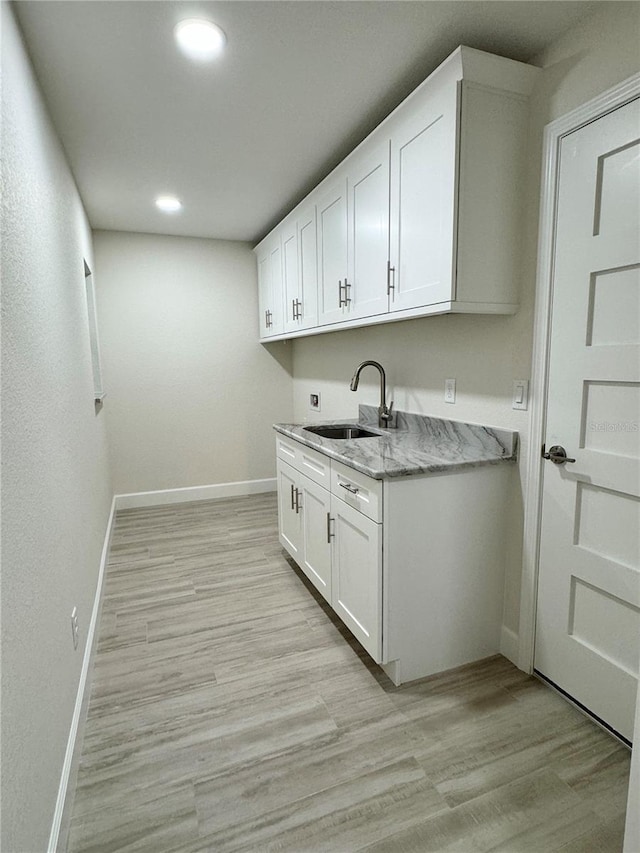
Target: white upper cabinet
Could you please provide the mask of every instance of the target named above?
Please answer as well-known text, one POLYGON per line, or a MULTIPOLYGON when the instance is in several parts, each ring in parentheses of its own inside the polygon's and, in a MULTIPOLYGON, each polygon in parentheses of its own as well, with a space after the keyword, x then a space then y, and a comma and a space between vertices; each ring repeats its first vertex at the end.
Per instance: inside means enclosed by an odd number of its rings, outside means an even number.
POLYGON ((348 229, 347 218, 347 180, 345 172, 339 169, 332 181, 324 183, 316 198, 317 220, 318 292, 318 320, 320 324, 328 324, 342 321, 346 318, 348 305, 347 282, 348 263, 347 242, 348 229))
POLYGON ((368 140, 349 161, 348 180, 348 270, 346 288, 349 316, 355 319, 382 314, 388 310, 387 283, 387 269, 389 254, 389 140, 384 136, 380 139, 368 140))
POLYGON ((303 330, 317 325, 317 264, 316 213, 315 202, 301 207, 278 228, 281 239, 282 263, 282 275, 284 295, 284 332, 293 332, 303 330))
POLYGON ((298 273, 299 301, 297 322, 303 330, 317 325, 317 319, 318 301, 317 297, 318 289, 317 277, 318 271, 317 254, 316 209, 315 202, 303 204, 297 215, 298 255, 298 273))
POLYGON ((256 249, 261 297, 261 337, 291 337, 433 314, 457 312, 510 314, 518 310, 517 272, 528 111, 527 100, 539 68, 461 46, 350 155, 256 249), (281 246, 287 317, 286 325, 266 302, 264 278, 278 279, 278 261, 272 259, 266 271, 264 257, 270 240, 281 246), (313 208, 316 218, 316 264, 313 268, 312 231, 308 214, 313 208), (308 228, 304 259, 301 234, 302 212, 308 228), (299 290, 301 276, 310 283, 309 296, 299 290), (315 284, 317 288, 317 314, 310 305, 315 284), (297 260, 293 247, 293 222, 296 226, 297 260), (301 314, 296 298, 303 303, 301 314))
POLYGON ((278 232, 262 243, 257 258, 259 294, 259 309, 260 337, 264 338, 282 335, 284 329, 283 306, 283 278, 282 251, 280 233, 278 232))
POLYGON ((456 84, 454 79, 450 85, 420 92, 412 109, 399 117, 391 132, 391 208, 389 289, 390 293, 389 311, 396 311, 445 302, 452 298, 455 224, 456 138, 457 119, 456 84))

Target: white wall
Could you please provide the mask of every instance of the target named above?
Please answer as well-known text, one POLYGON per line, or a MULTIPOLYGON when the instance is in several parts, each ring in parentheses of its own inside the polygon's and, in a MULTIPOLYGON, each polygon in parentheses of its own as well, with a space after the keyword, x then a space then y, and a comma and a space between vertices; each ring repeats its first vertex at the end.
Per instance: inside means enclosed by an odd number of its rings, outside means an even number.
POLYGON ((95 413, 87 320, 83 257, 91 264, 91 240, 83 208, 62 150, 50 122, 8 3, 2 3, 2 646, 2 850, 11 853, 46 850, 72 716, 111 499, 103 414, 95 413), (74 606, 78 608, 81 642, 74 652, 69 617, 74 606))
POLYGON ((511 381, 530 376, 543 125, 638 71, 639 4, 606 4, 531 63, 543 67, 532 101, 528 156, 529 168, 523 188, 525 206, 521 250, 521 309, 514 317, 449 316, 433 317, 294 341, 294 419, 315 418, 308 410, 308 394, 314 390, 322 393, 322 418, 356 415, 358 402, 379 403, 375 371, 363 373, 359 391, 355 395, 348 390, 349 379, 358 362, 366 358, 378 359, 385 366, 396 408, 515 429, 521 436, 520 465, 514 472, 510 498, 510 537, 507 547, 507 570, 504 623, 513 641, 518 630, 522 539, 522 500, 528 433, 528 413, 511 410, 511 381), (457 398, 455 406, 443 403, 445 377, 457 379, 457 398))
POLYGON ((264 347, 258 343, 256 259, 247 243, 100 231, 94 234, 98 307, 112 470, 116 494, 262 479, 275 476, 273 422, 291 418, 291 344, 278 343, 264 347))

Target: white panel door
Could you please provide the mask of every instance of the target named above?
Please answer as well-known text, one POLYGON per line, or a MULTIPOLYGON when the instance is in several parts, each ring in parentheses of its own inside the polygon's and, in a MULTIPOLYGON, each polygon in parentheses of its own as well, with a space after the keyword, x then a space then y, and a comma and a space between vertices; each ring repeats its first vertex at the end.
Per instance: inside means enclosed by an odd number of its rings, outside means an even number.
POLYGON ((457 106, 455 89, 445 87, 422 100, 405 120, 393 127, 391 143, 391 233, 390 265, 392 269, 390 311, 398 311, 447 301, 453 298, 456 169, 456 132, 457 106))
POLYGON ((293 331, 299 328, 298 313, 299 315, 300 291, 298 260, 298 237, 296 220, 293 219, 285 223, 281 230, 282 274, 284 297, 284 331, 293 331))
POLYGON ((300 484, 301 492, 303 536, 303 548, 301 566, 306 575, 327 601, 331 604, 331 548, 329 536, 330 492, 307 478, 303 476, 300 484))
POLYGON ((259 301, 259 320, 260 338, 266 337, 272 334, 270 320, 271 284, 271 262, 269 250, 264 250, 257 259, 259 301))
POLYGON ((366 317, 384 313, 388 311, 387 270, 389 255, 389 140, 385 139, 365 148, 350 160, 348 179, 348 246, 349 260, 346 297, 351 300, 348 305, 350 318, 366 317))
POLYGON ((270 321, 269 334, 274 335, 281 334, 284 330, 284 317, 283 313, 284 301, 282 251, 280 239, 280 232, 278 232, 274 239, 269 251, 270 263, 270 296, 269 301, 270 321))
POLYGON ((563 446, 570 460, 561 465, 546 460, 544 471, 535 668, 625 738, 632 738, 640 648, 640 104, 637 100, 566 136, 561 142, 556 227, 548 401, 545 447, 563 446))
POLYGON ((299 212, 297 218, 298 244, 299 297, 300 302, 298 323, 300 328, 307 329, 317 325, 318 307, 318 267, 316 221, 316 210, 315 201, 304 206, 299 212))
POLYGON ((348 271, 347 238, 347 178, 342 171, 319 195, 316 200, 317 218, 318 286, 318 323, 323 325, 344 320, 348 315, 347 303, 345 297, 345 287, 348 271))
POLYGON ((382 575, 382 548, 381 525, 374 522, 333 495, 331 499, 332 537, 332 607, 376 662, 381 662, 382 575))
POLYGON ((295 560, 299 563, 301 559, 302 543, 302 529, 300 503, 298 495, 300 475, 285 462, 278 460, 277 469, 278 510, 279 530, 279 541, 295 560))

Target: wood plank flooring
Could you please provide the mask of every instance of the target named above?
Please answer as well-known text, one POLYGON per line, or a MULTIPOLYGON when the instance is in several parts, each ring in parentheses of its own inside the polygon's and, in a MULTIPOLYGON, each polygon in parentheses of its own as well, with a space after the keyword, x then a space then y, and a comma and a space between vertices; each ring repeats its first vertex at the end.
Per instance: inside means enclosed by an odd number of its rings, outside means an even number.
POLYGON ((68 846, 70 853, 120 851, 167 853, 290 851, 294 853, 423 853, 427 851, 573 853, 621 851, 630 752, 539 682, 525 675, 500 656, 397 689, 373 663, 285 555, 278 543, 275 494, 119 512, 108 567, 90 703, 68 846))

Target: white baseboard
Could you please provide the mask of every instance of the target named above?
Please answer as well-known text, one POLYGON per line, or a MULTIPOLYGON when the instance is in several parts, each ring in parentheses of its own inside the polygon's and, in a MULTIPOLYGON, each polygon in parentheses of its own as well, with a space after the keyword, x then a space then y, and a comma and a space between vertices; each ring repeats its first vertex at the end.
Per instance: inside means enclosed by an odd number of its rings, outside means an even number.
POLYGON ((500 653, 518 667, 519 645, 519 637, 517 633, 503 625, 501 629, 500 646, 500 653))
POLYGON ((217 499, 228 497, 249 495, 276 491, 276 478, 265 479, 180 488, 115 495, 116 510, 143 507, 148 507, 178 503, 217 499))
POLYGON ((112 500, 101 556, 95 596, 84 652, 82 666, 60 780, 48 845, 48 853, 55 853, 60 843, 63 824, 63 817, 68 810, 70 797, 73 793, 69 786, 82 716, 88 698, 89 676, 92 659, 97 636, 97 626, 101 606, 105 569, 108 557, 116 508, 115 496, 112 500))

